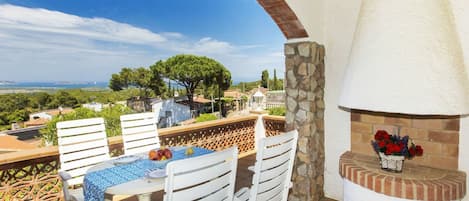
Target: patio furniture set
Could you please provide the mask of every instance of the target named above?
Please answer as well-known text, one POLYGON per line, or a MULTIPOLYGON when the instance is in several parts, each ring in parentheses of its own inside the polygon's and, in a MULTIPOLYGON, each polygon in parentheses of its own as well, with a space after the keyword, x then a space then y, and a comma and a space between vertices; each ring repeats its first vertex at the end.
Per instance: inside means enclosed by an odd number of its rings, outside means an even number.
POLYGON ((258 141, 255 166, 248 168, 254 172, 251 188, 245 187, 234 193, 238 155, 238 150, 236 146, 219 151, 214 151, 198 147, 182 146, 168 148, 173 156, 165 160, 153 161, 148 158, 149 151, 160 149, 155 113, 140 113, 121 116, 122 135, 125 155, 111 159, 109 152, 104 121, 102 118, 96 118, 67 121, 57 123, 57 130, 61 167, 59 171, 59 175, 63 182, 63 192, 66 200, 107 200, 116 195, 132 196, 136 194, 139 200, 150 200, 153 192, 164 190, 164 200, 237 200, 241 201, 254 200, 287 200, 289 189, 292 185, 290 181, 299 133, 295 130, 271 137, 264 137, 258 141), (72 186, 82 186, 82 188, 69 189, 72 186), (194 152, 188 155, 188 149, 194 152))

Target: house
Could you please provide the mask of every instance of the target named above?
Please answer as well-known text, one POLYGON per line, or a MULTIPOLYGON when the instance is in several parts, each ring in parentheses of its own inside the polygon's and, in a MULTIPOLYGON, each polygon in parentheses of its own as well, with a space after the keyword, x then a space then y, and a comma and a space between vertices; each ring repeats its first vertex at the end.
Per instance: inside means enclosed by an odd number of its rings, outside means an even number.
POLYGON ((136 96, 128 99, 127 99, 126 103, 127 107, 128 107, 137 112, 144 112, 151 111, 152 109, 151 103, 156 100, 160 100, 156 98, 146 98, 138 96, 136 96))
MULTIPOLYGON (((300 201, 316 201, 333 199, 351 201, 375 200, 382 201, 437 200, 469 200, 467 193, 469 166, 469 69, 469 1, 415 0, 363 0, 359 1, 327 0, 257 0, 271 17, 285 37, 284 51, 285 61, 285 103, 286 109, 285 130, 298 129, 299 136, 296 150, 291 150, 295 155, 292 184, 287 200, 300 201), (423 145, 425 155, 405 161, 403 172, 391 172, 380 166, 378 156, 370 144, 377 132, 390 132, 394 136, 408 135, 413 139, 409 142, 423 145)), ((182 128, 183 135, 167 134, 177 142, 186 143, 195 138, 201 141, 214 142, 212 146, 216 149, 221 148, 216 141, 226 139, 232 142, 240 139, 244 141, 255 138, 246 136, 249 131, 242 125, 261 125, 265 122, 245 123, 218 125, 202 131, 199 125, 192 126, 193 130, 182 128), (237 129, 233 133, 228 129, 237 129)), ((258 88, 251 97, 261 97, 267 95, 258 88)), ((16 170, 25 167, 17 165, 20 159, 10 162, 16 170)), ((273 163, 285 164, 274 158, 273 163)), ((273 145, 274 150, 284 147, 273 145)))
POLYGON ((173 97, 169 99, 163 100, 155 100, 151 103, 152 107, 152 111, 158 114, 159 114, 159 127, 163 128, 166 127, 170 127, 192 118, 189 106, 182 104, 176 103, 173 97))
POLYGON ((240 92, 239 89, 235 89, 237 90, 230 90, 224 91, 224 97, 227 98, 233 98, 235 110, 237 111, 245 108, 246 107, 246 103, 248 100, 248 95, 240 92))
POLYGON ((72 108, 64 108, 60 107, 57 109, 45 110, 43 111, 30 114, 29 117, 30 120, 35 119, 43 118, 44 119, 50 120, 55 116, 59 115, 60 114, 65 114, 70 113, 74 111, 72 108))
POLYGON ((25 122, 24 121, 24 126, 27 127, 31 127, 45 125, 49 120, 50 119, 42 118, 37 118, 35 119, 31 119, 25 122))
POLYGON ((285 107, 285 101, 286 95, 284 90, 277 90, 275 91, 268 91, 266 94, 266 108, 284 107, 285 107))
POLYGON ((92 110, 96 112, 100 112, 103 108, 103 104, 101 103, 91 102, 93 103, 89 103, 83 104, 82 105, 83 108, 87 108, 92 110))
POLYGON ((249 91, 249 106, 251 109, 252 110, 261 110, 266 109, 266 98, 265 98, 268 91, 268 89, 267 88, 259 87, 249 91))
MULTIPOLYGON (((198 116, 200 114, 204 113, 211 112, 212 105, 214 102, 214 101, 204 98, 204 96, 202 95, 197 95, 193 97, 194 108, 193 112, 192 112, 194 116, 198 116)), ((182 97, 178 97, 174 100, 178 103, 189 106, 189 102, 187 98, 187 96, 180 96, 182 97)))
POLYGON ((44 125, 54 117, 60 114, 66 114, 70 113, 74 111, 72 108, 64 108, 60 107, 57 109, 46 110, 39 112, 33 113, 29 115, 29 120, 25 122, 24 121, 24 126, 27 127, 31 127, 44 125))

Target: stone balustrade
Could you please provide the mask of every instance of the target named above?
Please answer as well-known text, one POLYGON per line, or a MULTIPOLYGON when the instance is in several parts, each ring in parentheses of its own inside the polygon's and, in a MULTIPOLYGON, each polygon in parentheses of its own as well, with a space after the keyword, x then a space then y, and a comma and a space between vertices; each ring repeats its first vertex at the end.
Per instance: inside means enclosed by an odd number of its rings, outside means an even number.
MULTIPOLYGON (((57 173, 60 166, 58 148, 54 146, 31 150, 2 154, 0 161, 0 200, 61 200, 63 195, 61 188, 61 183, 57 173)), ((221 150, 232 146, 237 145, 240 151, 240 157, 254 152, 255 144, 254 137, 257 115, 252 116, 240 117, 206 122, 183 126, 160 129, 158 130, 162 146, 172 146, 189 145, 198 146, 213 150, 221 150)), ((274 135, 284 130, 285 124, 284 118, 265 116, 264 121, 266 128, 267 136, 274 135)), ((111 156, 117 156, 123 153, 121 136, 107 138, 111 156)))

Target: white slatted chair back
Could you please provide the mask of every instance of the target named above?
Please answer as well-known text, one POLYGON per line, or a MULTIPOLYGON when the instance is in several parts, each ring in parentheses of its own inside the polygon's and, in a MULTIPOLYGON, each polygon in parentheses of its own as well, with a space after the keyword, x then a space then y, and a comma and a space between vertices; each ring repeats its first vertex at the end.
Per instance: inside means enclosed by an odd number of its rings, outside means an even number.
POLYGON ((260 140, 256 155, 256 162, 254 168, 254 172, 252 184, 250 191, 249 201, 265 201, 269 200, 276 201, 287 201, 288 193, 291 186, 291 177, 293 168, 296 149, 297 145, 298 135, 297 129, 289 132, 275 136, 263 138, 260 140))
POLYGON ((104 118, 92 118, 90 119, 85 119, 59 122, 56 124, 57 128, 59 151, 60 155, 61 171, 64 171, 72 178, 67 181, 69 185, 83 184, 83 178, 89 168, 103 161, 110 159, 109 151, 105 128, 104 122, 104 118))
POLYGON ((130 155, 149 151, 160 147, 157 128, 157 121, 156 114, 152 112, 143 113, 124 115, 120 117, 121 122, 123 145, 124 143, 124 152, 126 155, 130 155))
POLYGON ((219 201, 224 200, 229 201, 233 200, 234 191, 238 156, 238 151, 237 146, 221 151, 193 158, 175 161, 168 164, 166 169, 167 177, 165 180, 165 192, 164 201, 185 201, 192 200, 215 201, 219 201))

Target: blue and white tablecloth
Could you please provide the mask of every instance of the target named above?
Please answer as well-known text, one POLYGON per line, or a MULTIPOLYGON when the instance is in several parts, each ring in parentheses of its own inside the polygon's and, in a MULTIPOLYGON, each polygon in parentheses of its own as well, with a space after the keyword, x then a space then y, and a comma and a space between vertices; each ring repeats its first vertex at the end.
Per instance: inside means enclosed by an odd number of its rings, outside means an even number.
MULTIPOLYGON (((83 184, 85 201, 103 201, 105 192, 107 188, 124 183, 144 177, 147 170, 159 168, 164 168, 168 163, 155 162, 147 159, 141 159, 137 161, 129 164, 120 165, 86 174, 84 180, 83 184)), ((184 159, 189 157, 185 155, 185 149, 181 149, 179 150, 173 151, 173 156, 169 161, 184 159)), ((213 151, 198 147, 194 147, 194 154, 190 157, 198 156, 206 154, 213 152, 213 151)))

